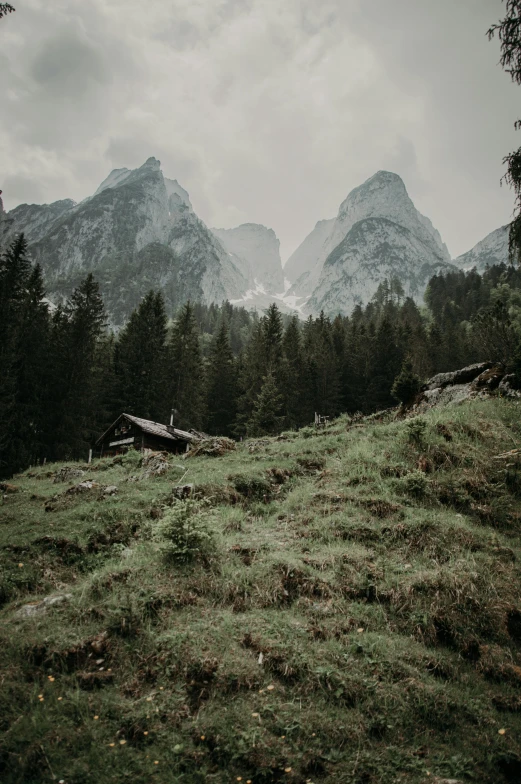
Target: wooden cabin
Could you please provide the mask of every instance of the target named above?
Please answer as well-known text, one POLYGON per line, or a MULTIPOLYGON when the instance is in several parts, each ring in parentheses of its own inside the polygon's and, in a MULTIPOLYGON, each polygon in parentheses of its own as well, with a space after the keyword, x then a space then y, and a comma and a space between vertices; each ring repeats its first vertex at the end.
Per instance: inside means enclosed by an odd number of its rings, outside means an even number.
POLYGON ((96 454, 100 457, 114 456, 125 452, 132 447, 137 450, 168 451, 174 453, 181 453, 187 451, 191 442, 197 439, 198 435, 177 428, 123 413, 100 437, 96 442, 96 454))

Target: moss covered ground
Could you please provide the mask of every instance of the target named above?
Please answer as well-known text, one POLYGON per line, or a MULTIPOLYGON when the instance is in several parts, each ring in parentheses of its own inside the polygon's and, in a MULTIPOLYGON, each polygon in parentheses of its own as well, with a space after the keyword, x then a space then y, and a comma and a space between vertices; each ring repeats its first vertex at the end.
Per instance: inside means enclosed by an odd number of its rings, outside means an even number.
POLYGON ((521 408, 515 402, 493 399, 433 410, 414 420, 388 415, 359 420, 342 417, 325 428, 243 443, 223 457, 170 457, 167 471, 159 477, 140 478, 140 454, 70 466, 86 475, 55 482, 64 464, 37 467, 13 478, 0 507, 0 780, 6 784, 109 782, 269 782, 424 783, 451 779, 496 784, 521 781, 521 463, 518 457, 497 458, 521 443, 521 408), (193 485, 187 498, 172 488, 185 482, 193 485), (42 607, 36 604, 48 596, 65 598, 42 607), (74 492, 84 479, 94 483, 90 489, 74 492), (118 488, 114 495, 103 492, 108 484, 118 488))

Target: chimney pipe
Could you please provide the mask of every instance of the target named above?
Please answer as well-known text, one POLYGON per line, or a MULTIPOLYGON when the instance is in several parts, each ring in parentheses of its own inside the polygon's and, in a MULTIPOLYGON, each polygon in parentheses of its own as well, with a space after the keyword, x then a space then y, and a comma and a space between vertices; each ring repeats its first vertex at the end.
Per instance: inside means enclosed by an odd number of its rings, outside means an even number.
POLYGON ((170 422, 170 427, 173 427, 174 414, 174 410, 172 407, 171 411, 170 422))

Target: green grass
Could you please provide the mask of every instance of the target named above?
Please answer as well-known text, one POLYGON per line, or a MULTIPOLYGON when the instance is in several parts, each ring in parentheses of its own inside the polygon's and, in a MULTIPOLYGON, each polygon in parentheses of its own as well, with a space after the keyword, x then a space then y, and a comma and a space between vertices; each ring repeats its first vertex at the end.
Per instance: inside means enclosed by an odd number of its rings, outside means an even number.
POLYGON ((445 778, 493 784, 521 781, 521 463, 493 458, 520 444, 521 412, 516 403, 494 399, 429 411, 418 421, 370 418, 361 422, 342 417, 323 430, 243 443, 224 457, 171 458, 166 474, 140 481, 139 455, 95 463, 82 477, 54 483, 55 475, 65 464, 38 467, 12 479, 18 491, 6 494, 0 507, 0 780, 8 784, 115 782, 342 782, 349 784, 422 783, 445 778), (29 618, 19 615, 24 604, 67 593, 69 599, 29 618), (195 485, 192 499, 177 500, 171 490, 179 482, 195 485), (66 492, 84 479, 98 484, 84 493, 66 492), (114 497, 102 494, 108 484, 119 487, 114 497))

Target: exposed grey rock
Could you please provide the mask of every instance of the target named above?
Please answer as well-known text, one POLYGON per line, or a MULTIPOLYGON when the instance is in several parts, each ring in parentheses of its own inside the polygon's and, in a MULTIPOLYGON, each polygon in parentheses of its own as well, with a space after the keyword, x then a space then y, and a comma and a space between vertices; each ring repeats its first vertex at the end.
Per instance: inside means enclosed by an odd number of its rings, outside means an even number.
POLYGON ((472 249, 453 260, 455 265, 464 270, 469 270, 476 268, 477 272, 481 274, 489 267, 500 264, 509 264, 508 251, 509 225, 505 225, 487 235, 484 239, 477 243, 472 249))
POLYGON ((165 452, 152 452, 144 455, 141 461, 141 466, 143 469, 140 474, 133 475, 129 477, 128 481, 135 482, 145 480, 156 476, 160 476, 167 472, 170 467, 169 457, 169 453, 165 452))
POLYGON ((383 281, 398 278, 406 294, 420 301, 430 277, 438 272, 453 269, 448 251, 439 234, 428 219, 416 210, 400 177, 390 172, 380 171, 360 186, 352 190, 341 205, 336 220, 320 222, 288 261, 285 270, 287 276, 291 270, 303 270, 288 293, 297 296, 310 298, 303 307, 303 313, 317 313, 322 310, 331 315, 339 313, 349 315, 357 304, 366 305, 383 281), (312 264, 313 253, 317 256, 312 264))
POLYGON ((118 490, 118 487, 114 485, 104 487, 103 494, 108 496, 116 494, 118 490))
POLYGON ((66 492, 70 493, 79 493, 87 491, 92 489, 98 486, 98 483, 89 480, 80 483, 77 485, 71 488, 66 492))
POLYGON ((288 259, 283 269, 284 276, 293 283, 302 278, 301 288, 305 286, 305 279, 301 276, 309 276, 321 258, 325 259, 329 253, 329 241, 336 218, 318 221, 314 228, 301 244, 288 259))
POLYGON ((281 293, 284 288, 284 278, 280 254, 280 243, 273 230, 259 224, 247 223, 232 229, 212 229, 213 234, 220 240, 226 250, 245 262, 241 269, 248 277, 251 288, 261 287, 268 293, 281 293))
POLYGON ((501 396, 504 397, 521 398, 521 391, 515 387, 517 387, 517 383, 515 374, 509 374, 504 376, 498 386, 498 391, 501 396))
POLYGON ((193 211, 187 194, 177 181, 164 178, 157 160, 151 157, 140 168, 133 170, 114 170, 93 195, 77 205, 59 202, 52 205, 23 205, 4 216, 0 228, 10 221, 6 236, 11 236, 15 228, 28 234, 32 259, 41 263, 49 296, 54 303, 63 300, 88 272, 92 272, 99 282, 111 321, 114 326, 122 325, 147 291, 158 288, 163 292, 169 311, 174 310, 188 299, 210 303, 241 297, 248 287, 248 280, 240 268, 241 262, 228 252, 193 211))
POLYGON ((492 362, 481 362, 452 372, 442 373, 436 375, 427 381, 423 388, 424 391, 433 390, 437 388, 443 388, 448 386, 468 383, 475 380, 482 373, 492 367, 492 362))
POLYGON ((3 238, 0 237, 0 243, 5 245, 12 241, 16 235, 23 232, 26 240, 30 244, 41 240, 63 216, 71 210, 76 204, 72 199, 66 199, 47 204, 40 205, 34 204, 20 204, 7 214, 8 226, 3 238))
POLYGON ((64 466, 56 472, 54 476, 53 483, 65 482, 70 480, 79 478, 85 475, 85 471, 69 466, 64 466))
POLYGON ((61 604, 69 600, 72 596, 72 594, 68 593, 66 594, 46 596, 42 601, 28 603, 19 608, 15 615, 20 618, 25 618, 43 614, 48 611, 51 607, 61 604))
POLYGON ((436 274, 450 270, 451 266, 440 257, 437 252, 407 228, 382 217, 361 220, 351 228, 348 234, 330 254, 323 265, 317 284, 310 299, 303 309, 307 313, 318 313, 322 310, 331 315, 341 314, 350 315, 356 305, 365 306, 376 292, 380 284, 387 280, 398 279, 406 295, 420 302, 430 279, 436 274))

